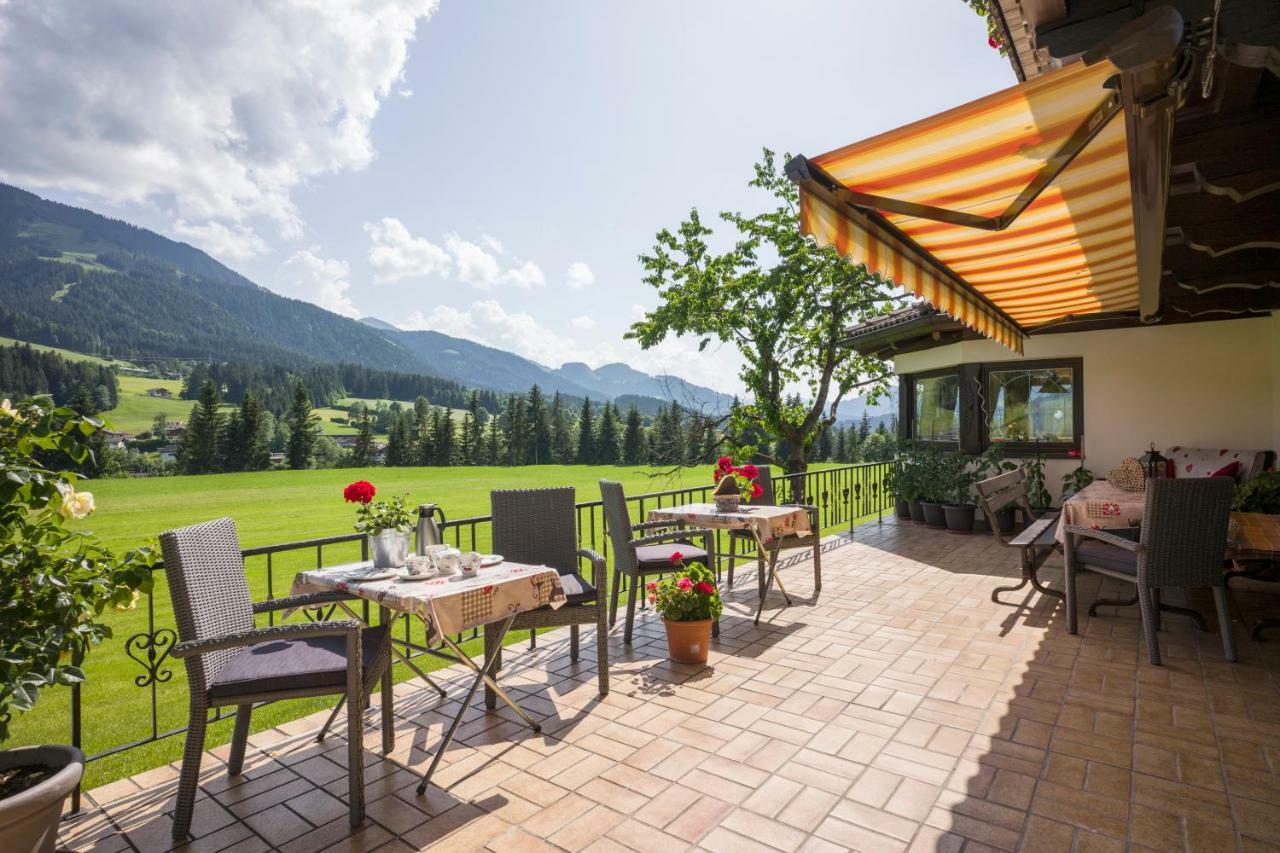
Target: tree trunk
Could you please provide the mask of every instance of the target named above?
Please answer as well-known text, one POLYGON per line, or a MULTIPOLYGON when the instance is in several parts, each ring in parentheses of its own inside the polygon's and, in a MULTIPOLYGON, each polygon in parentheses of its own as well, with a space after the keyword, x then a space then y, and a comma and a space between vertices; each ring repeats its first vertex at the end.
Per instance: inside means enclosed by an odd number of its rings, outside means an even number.
MULTIPOLYGON (((803 475, 807 470, 808 464, 807 456, 795 450, 793 445, 784 465, 785 472, 789 475, 803 475)), ((804 476, 799 476, 787 478, 787 502, 796 503, 805 503, 804 476)), ((779 502, 782 502, 782 498, 778 497, 779 502)))

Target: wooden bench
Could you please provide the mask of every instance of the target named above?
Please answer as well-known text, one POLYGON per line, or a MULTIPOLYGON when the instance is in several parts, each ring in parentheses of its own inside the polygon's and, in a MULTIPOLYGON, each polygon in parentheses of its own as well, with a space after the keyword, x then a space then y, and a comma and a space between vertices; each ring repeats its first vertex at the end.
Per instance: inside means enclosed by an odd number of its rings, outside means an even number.
POLYGON ((1031 509, 1028 498, 1027 474, 1021 468, 977 482, 978 501, 997 540, 1004 546, 1020 549, 1022 578, 1018 584, 996 588, 991 595, 993 602, 1000 603, 998 596, 1002 593, 1020 590, 1028 584, 1043 594, 1062 599, 1065 593, 1043 586, 1037 577, 1037 570, 1055 550, 1060 550, 1055 534, 1058 513, 1049 513, 1039 516, 1031 509), (996 512, 1009 507, 1021 512, 1026 522, 1025 529, 1010 537, 1001 531, 996 512))

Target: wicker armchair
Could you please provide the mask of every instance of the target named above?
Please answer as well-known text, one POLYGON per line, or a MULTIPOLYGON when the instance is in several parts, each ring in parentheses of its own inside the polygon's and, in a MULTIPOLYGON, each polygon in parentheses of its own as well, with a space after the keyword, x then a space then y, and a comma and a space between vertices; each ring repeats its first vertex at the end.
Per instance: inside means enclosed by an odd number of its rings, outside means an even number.
MULTIPOLYGON (((614 552, 613 583, 609 614, 610 627, 616 622, 620 583, 624 575, 628 580, 628 595, 624 642, 629 645, 632 640, 636 604, 643 578, 647 575, 661 574, 672 571, 670 559, 678 550, 686 560, 699 562, 710 568, 714 567, 714 530, 699 528, 685 528, 668 521, 647 522, 632 524, 621 483, 601 479, 600 483, 606 524, 614 552), (702 548, 693 544, 692 540, 701 538, 703 542, 702 548), (635 532, 646 534, 636 539, 635 532)), ((718 637, 718 622, 714 627, 718 637)))
MULTIPOLYGON (((599 694, 605 697, 609 689, 606 609, 606 561, 593 549, 577 547, 575 490, 571 487, 525 490, 491 491, 493 551, 515 562, 553 567, 559 573, 565 590, 566 603, 557 610, 547 606, 516 615, 510 628, 570 627, 570 657, 575 663, 579 658, 579 633, 581 624, 595 624, 597 631, 598 676, 599 694), (580 558, 591 563, 591 583, 579 573, 580 558)), ((486 707, 494 709, 497 697, 486 684, 486 707)), ((494 672, 501 668, 501 649, 497 649, 494 672)))
MULTIPOLYGON (((241 773, 253 705, 277 700, 346 693, 348 722, 349 817, 352 827, 363 822, 364 808, 361 718, 367 696, 389 666, 389 633, 386 627, 362 628, 357 620, 342 620, 255 627, 255 613, 328 604, 349 598, 336 592, 251 602, 236 528, 230 517, 162 533, 160 539, 180 639, 170 653, 185 661, 190 693, 190 712, 173 825, 173 838, 186 839, 191 823, 209 708, 234 706, 238 707, 227 770, 232 777, 241 773)), ((382 725, 384 750, 392 749, 391 707, 384 701, 382 725)))
MULTIPOLYGON (((819 512, 817 506, 796 504, 804 507, 809 513, 811 530, 809 534, 802 535, 794 534, 782 538, 778 550, 812 548, 814 568, 815 592, 821 592, 821 541, 819 512)), ((757 574, 762 597, 764 593, 765 577, 765 555, 758 547, 753 533, 749 530, 734 529, 729 531, 729 552, 728 581, 729 587, 733 587, 735 566, 738 555, 736 546, 739 542, 748 543, 756 550, 757 574)), ((751 505, 777 506, 776 493, 770 465, 758 466, 758 482, 762 489, 762 496, 752 499, 751 505)))
POLYGON ((1237 661, 1227 604, 1222 569, 1226 548, 1233 484, 1227 477, 1182 479, 1148 479, 1142 527, 1136 540, 1117 533, 1072 525, 1066 526, 1066 605, 1069 633, 1077 633, 1075 575, 1083 569, 1135 584, 1141 619, 1151 664, 1161 664, 1157 633, 1159 629, 1159 591, 1168 588, 1212 588, 1226 660, 1237 661))

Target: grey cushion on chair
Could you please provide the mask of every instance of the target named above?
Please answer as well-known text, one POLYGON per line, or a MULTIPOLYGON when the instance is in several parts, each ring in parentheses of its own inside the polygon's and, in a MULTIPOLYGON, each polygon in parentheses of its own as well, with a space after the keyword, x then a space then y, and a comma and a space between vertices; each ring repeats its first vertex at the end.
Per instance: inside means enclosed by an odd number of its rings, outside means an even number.
POLYGON ((565 592, 567 605, 581 604, 595 600, 597 594, 595 588, 590 584, 577 572, 561 573, 560 578, 565 592))
MULTIPOLYGON (((229 697, 287 690, 333 686, 335 693, 345 690, 347 669, 345 637, 325 636, 302 640, 277 640, 255 644, 237 652, 215 676, 208 691, 211 698, 229 697)), ((361 630, 362 665, 365 670, 372 669, 377 655, 385 640, 388 626, 378 626, 361 630)))
MULTIPOLYGON (((1137 555, 1121 548, 1098 541, 1081 538, 1075 552, 1077 561, 1081 563, 1136 576, 1137 570, 1137 555)), ((1140 527, 1108 529, 1105 532, 1133 541, 1139 541, 1140 527)))
POLYGON ((669 562, 672 555, 678 551, 682 554, 686 562, 695 561, 707 565, 708 555, 706 550, 688 543, 675 542, 636 546, 635 549, 637 560, 643 568, 651 568, 660 564, 665 564, 669 562))

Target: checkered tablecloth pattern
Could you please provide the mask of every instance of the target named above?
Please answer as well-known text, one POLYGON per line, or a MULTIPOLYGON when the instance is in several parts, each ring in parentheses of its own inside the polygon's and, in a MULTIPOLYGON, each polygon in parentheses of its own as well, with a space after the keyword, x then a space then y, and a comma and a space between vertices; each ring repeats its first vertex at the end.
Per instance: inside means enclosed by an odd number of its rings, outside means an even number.
POLYGON ((1145 491, 1125 491, 1102 479, 1092 483, 1064 502, 1060 521, 1056 533, 1057 542, 1065 543, 1064 525, 1071 525, 1099 529, 1136 527, 1141 525, 1145 504, 1145 491))
POLYGON ((478 570, 474 578, 457 576, 419 581, 381 580, 364 582, 359 576, 370 569, 371 563, 364 562, 300 572, 295 577, 290 595, 330 591, 346 592, 384 607, 418 616, 426 626, 428 643, 435 644, 444 635, 453 635, 513 614, 548 605, 556 609, 565 603, 565 592, 558 573, 554 568, 507 562, 478 570))

